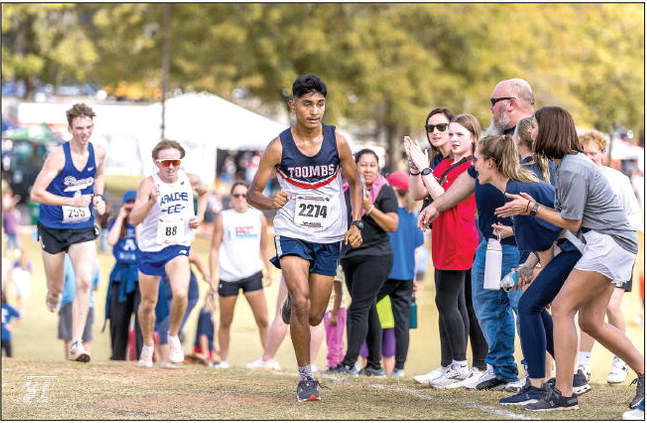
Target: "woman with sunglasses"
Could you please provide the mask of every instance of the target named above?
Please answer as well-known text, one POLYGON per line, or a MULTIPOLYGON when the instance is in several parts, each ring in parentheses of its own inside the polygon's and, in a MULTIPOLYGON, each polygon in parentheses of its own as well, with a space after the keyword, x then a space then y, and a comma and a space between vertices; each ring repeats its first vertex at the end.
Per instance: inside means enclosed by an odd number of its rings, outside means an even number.
POLYGON ((187 307, 190 276, 189 254, 194 232, 203 221, 208 197, 208 190, 198 175, 185 172, 179 168, 186 150, 176 141, 162 140, 153 148, 152 156, 157 172, 143 180, 138 187, 136 199, 128 220, 131 225, 138 226, 137 231, 140 253, 137 260, 141 298, 138 314, 144 341, 138 365, 146 367, 152 367, 154 340, 155 307, 157 303, 160 278, 166 274, 170 280, 173 296, 170 308, 169 333, 168 339, 170 348, 169 359, 172 363, 180 363, 184 361, 184 355, 178 333, 187 307), (197 214, 194 210, 194 190, 198 195, 197 214))
POLYGON ((542 153, 557 163, 557 176, 555 208, 539 203, 528 193, 508 194, 512 200, 496 210, 497 216, 532 215, 580 236, 585 240, 581 257, 574 266, 551 306, 555 337, 554 342, 556 369, 556 383, 550 386, 540 401, 526 406, 530 410, 557 410, 578 408, 578 399, 573 391, 572 380, 576 362, 578 336, 574 319, 578 311, 580 328, 586 332, 629 365, 638 374, 636 395, 628 406, 635 409, 644 399, 644 357, 623 332, 604 321, 605 311, 615 285, 614 281, 628 281, 638 249, 637 237, 609 183, 594 163, 583 154, 572 117, 567 111, 559 107, 543 107, 534 114, 538 124, 538 134, 533 146, 534 151, 542 153))
MULTIPOLYGON (((478 235, 474 218, 476 206, 474 195, 470 195, 451 209, 441 212, 432 232, 432 258, 435 269, 436 299, 439 315, 441 349, 449 349, 451 363, 445 364, 445 372, 430 381, 431 387, 444 388, 456 388, 463 385, 467 379, 478 373, 477 378, 486 367, 484 362, 478 363, 481 369, 472 370, 468 367, 466 358, 467 338, 470 328, 465 296, 465 281, 473 262, 478 240, 478 235)), ((470 167, 474 145, 480 136, 481 128, 475 116, 464 114, 452 118, 448 131, 452 158, 445 159, 432 171, 429 167, 421 168, 420 175, 428 196, 432 199, 439 197, 453 184, 456 179, 470 167)), ((417 143, 408 136, 404 138, 406 152, 415 166, 420 168, 425 165, 422 152, 417 143)), ((485 355, 486 348, 483 348, 481 356, 485 355)))
POLYGON ((261 211, 249 207, 247 200, 248 184, 237 180, 230 189, 232 208, 223 211, 217 218, 214 229, 209 259, 212 285, 219 279, 218 286, 220 316, 218 330, 218 339, 221 361, 214 367, 229 368, 228 362, 230 339, 230 331, 237 298, 241 289, 253 313, 259 332, 262 348, 266 343, 268 325, 268 311, 263 286, 263 278, 268 286, 271 282, 270 251, 267 236, 267 220, 261 211))
MULTIPOLYGON (((451 153, 449 142, 448 130, 450 121, 454 118, 454 114, 448 109, 444 108, 434 108, 428 115, 425 121, 425 133, 429 144, 430 158, 428 165, 432 170, 443 160, 449 157, 451 153)), ((423 167, 418 167, 410 156, 408 161, 410 178, 409 185, 410 192, 414 200, 426 200, 423 204, 423 209, 429 202, 428 197, 429 195, 420 175, 420 171, 427 166, 427 156, 422 153, 418 158, 418 163, 423 167)))

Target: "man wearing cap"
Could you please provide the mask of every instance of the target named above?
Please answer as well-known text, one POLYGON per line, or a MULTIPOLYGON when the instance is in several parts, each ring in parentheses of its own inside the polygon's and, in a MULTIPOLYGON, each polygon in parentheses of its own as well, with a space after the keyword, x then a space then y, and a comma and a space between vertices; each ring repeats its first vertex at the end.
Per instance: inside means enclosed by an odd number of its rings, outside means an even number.
POLYGON ((190 281, 190 267, 189 258, 191 242, 197 229, 203 220, 207 202, 208 190, 198 175, 185 172, 179 168, 186 151, 179 143, 169 140, 162 140, 153 148, 152 156, 157 172, 143 180, 138 187, 135 203, 129 217, 129 223, 137 227, 139 252, 137 260, 141 301, 137 311, 142 331, 144 344, 137 365, 151 368, 154 345, 155 308, 158 301, 160 278, 166 274, 169 279, 173 296, 170 307, 170 315, 168 335, 169 349, 169 359, 171 363, 180 363, 184 361, 184 355, 178 335, 188 302, 188 289, 190 281), (197 212, 194 211, 193 192, 198 194, 197 212))
POLYGON ((94 222, 94 213, 105 214, 106 204, 102 196, 105 185, 103 171, 105 151, 101 146, 95 146, 89 141, 93 131, 95 112, 86 104, 78 103, 66 112, 69 129, 73 139, 60 145, 50 153, 36 179, 31 192, 31 200, 40 204, 38 232, 42 248, 42 255, 48 290, 46 301, 46 306, 50 312, 55 312, 59 305, 64 285, 64 261, 66 253, 70 256, 76 279, 76 293, 72 305, 72 325, 71 344, 68 353, 68 360, 83 362, 89 362, 91 358, 90 354, 83 346, 83 335, 89 308, 90 287, 97 254, 95 240, 99 234, 94 222))
MULTIPOLYGON (((108 243, 112 248, 112 252, 115 259, 115 264, 110 274, 106 302, 105 315, 110 321, 110 333, 112 352, 110 360, 126 360, 126 353, 131 316, 138 307, 140 300, 138 288, 137 256, 138 252, 134 226, 127 222, 136 198, 136 190, 129 190, 124 193, 118 215, 108 226, 108 243)), ((142 350, 140 341, 137 350, 142 350)), ((136 318, 137 331, 139 332, 139 326, 136 318)))
POLYGON ((377 297, 377 303, 386 296, 390 296, 391 305, 394 318, 394 329, 396 342, 395 355, 395 365, 391 376, 404 376, 404 365, 408 354, 411 305, 414 290, 415 266, 415 250, 424 244, 424 236, 417 226, 416 202, 412 198, 408 191, 409 185, 409 175, 401 171, 395 171, 388 176, 387 180, 395 191, 398 203, 398 227, 396 231, 389 233, 391 246, 393 253, 393 266, 377 297))

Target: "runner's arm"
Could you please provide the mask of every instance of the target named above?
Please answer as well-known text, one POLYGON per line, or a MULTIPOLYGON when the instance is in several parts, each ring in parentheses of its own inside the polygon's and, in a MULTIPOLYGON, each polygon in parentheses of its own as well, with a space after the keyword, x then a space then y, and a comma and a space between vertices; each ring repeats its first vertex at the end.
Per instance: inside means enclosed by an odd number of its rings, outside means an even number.
POLYGON ((359 173, 350 148, 346 139, 340 134, 336 132, 337 144, 341 167, 345 177, 350 187, 351 213, 352 221, 361 220, 362 204, 362 184, 359 177, 359 173))
POLYGON ((131 225, 136 226, 144 220, 150 209, 155 203, 157 199, 157 196, 152 195, 152 190, 154 183, 153 179, 150 177, 146 177, 140 184, 137 190, 137 195, 133 209, 132 209, 128 220, 131 225))
MULTIPOLYGON (((271 141, 261 157, 258 169, 254 177, 248 190, 248 203, 254 207, 261 210, 275 210, 281 208, 282 205, 278 206, 273 199, 264 195, 263 191, 272 176, 275 167, 280 163, 282 155, 282 146, 278 137, 271 141)), ((288 195, 284 193, 282 195, 288 195)))
POLYGON ((268 226, 266 217, 262 213, 260 217, 261 221, 261 225, 260 248, 265 272, 263 277, 269 281, 268 286, 271 282, 272 270, 272 266, 270 261, 271 255, 270 247, 268 244, 268 226))
POLYGON ((196 215, 201 223, 204 219, 208 197, 208 191, 206 186, 198 175, 194 174, 186 173, 193 188, 198 195, 198 205, 196 215))
POLYGON ((65 158, 63 148, 59 146, 55 150, 50 153, 45 162, 34 183, 30 196, 31 200, 38 203, 50 205, 69 206, 85 206, 77 200, 82 197, 66 197, 53 194, 47 191, 47 188, 54 179, 63 169, 65 162, 65 158))

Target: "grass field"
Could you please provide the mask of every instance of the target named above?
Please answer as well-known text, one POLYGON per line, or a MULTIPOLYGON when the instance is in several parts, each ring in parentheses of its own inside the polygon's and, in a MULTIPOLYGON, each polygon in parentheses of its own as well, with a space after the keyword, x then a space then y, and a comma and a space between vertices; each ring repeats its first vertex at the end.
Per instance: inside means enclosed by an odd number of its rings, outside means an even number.
MULTIPOLYGON (((113 264, 112 254, 100 252, 101 284, 96 294, 93 359, 89 365, 65 362, 62 342, 56 339, 57 316, 46 311, 44 304, 46 289, 38 245, 32 238, 30 227, 22 227, 21 242, 34 262, 34 282, 25 317, 14 328, 14 359, 2 358, 2 419, 20 420, 95 419, 124 420, 292 420, 296 419, 333 420, 515 420, 523 419, 594 420, 619 419, 633 395, 635 386, 629 386, 633 373, 623 385, 610 387, 605 383, 612 355, 598 344, 594 349, 592 382, 595 389, 581 398, 581 410, 563 413, 528 413, 517 407, 499 407, 500 392, 437 391, 414 383, 410 376, 430 371, 439 365, 438 324, 432 277, 427 278, 422 292, 418 294, 419 328, 412 330, 409 355, 403 379, 372 379, 361 377, 321 380, 332 389, 322 391, 324 402, 311 404, 297 404, 295 400, 296 378, 294 353, 288 336, 275 357, 286 371, 275 373, 246 371, 245 364, 259 357, 262 351, 252 315, 244 299, 238 300, 233 326, 229 361, 235 368, 223 370, 192 366, 176 369, 161 368, 141 369, 130 363, 109 362, 109 333, 102 331, 108 275, 113 264), (27 398, 32 376, 53 376, 45 401, 27 398)), ((637 347, 644 351, 644 328, 633 321, 642 309, 635 284, 634 292, 625 296, 623 303, 627 320, 627 332, 637 347)), ((278 272, 274 282, 266 291, 270 313, 274 312, 278 283, 278 272)), ((198 303, 186 326, 187 344, 194 340, 198 303)), ((210 241, 205 237, 197 237, 194 246, 206 262, 210 241)), ((325 342, 316 361, 320 368, 325 368, 325 342)), ((642 237, 641 256, 636 268, 642 268, 642 237)), ((200 284, 201 293, 205 291, 207 284, 200 284)), ((520 360, 520 349, 517 344, 517 359, 520 360)))

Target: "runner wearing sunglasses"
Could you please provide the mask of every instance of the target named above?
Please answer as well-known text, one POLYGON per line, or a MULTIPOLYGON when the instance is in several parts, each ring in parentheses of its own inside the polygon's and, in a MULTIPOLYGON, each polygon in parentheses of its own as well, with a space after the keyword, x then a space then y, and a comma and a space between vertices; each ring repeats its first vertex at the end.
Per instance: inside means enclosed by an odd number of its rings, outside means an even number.
POLYGON ((169 360, 173 363, 183 363, 184 356, 178 334, 187 305, 188 289, 190 278, 189 253, 194 230, 198 228, 203 219, 206 208, 208 192, 206 186, 197 175, 185 172, 179 168, 185 155, 185 149, 175 141, 165 140, 158 143, 152 151, 152 157, 158 171, 143 180, 138 187, 136 200, 129 218, 129 223, 136 226, 139 246, 141 252, 138 257, 139 285, 141 301, 138 311, 138 315, 144 341, 138 365, 146 367, 152 366, 155 307, 157 302, 160 277, 166 274, 170 281, 173 297, 170 307, 170 316, 168 337, 170 349, 169 360), (197 214, 194 210, 193 192, 198 194, 197 214))

